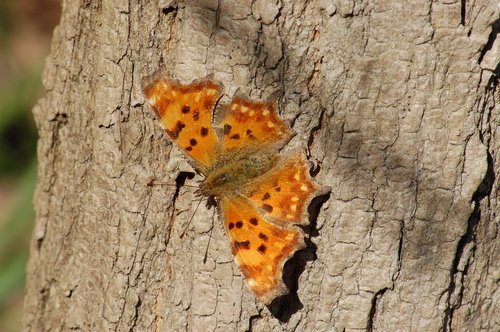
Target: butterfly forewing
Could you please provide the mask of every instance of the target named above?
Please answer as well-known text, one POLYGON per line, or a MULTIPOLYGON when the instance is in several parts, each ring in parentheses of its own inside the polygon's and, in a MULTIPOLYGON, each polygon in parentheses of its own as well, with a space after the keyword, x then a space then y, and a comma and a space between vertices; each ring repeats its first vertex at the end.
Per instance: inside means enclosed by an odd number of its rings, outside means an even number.
POLYGON ((273 101, 253 101, 240 97, 234 97, 225 110, 223 118, 219 125, 223 133, 223 150, 241 149, 247 146, 278 144, 285 142, 292 136, 292 131, 278 115, 276 111, 276 103, 273 101))
POLYGON ((214 163, 217 153, 218 139, 212 124, 212 115, 214 107, 220 97, 220 86, 210 80, 206 80, 185 85, 158 76, 144 86, 144 93, 150 104, 160 117, 162 127, 168 135, 181 149, 198 163, 205 168, 209 167, 214 163))

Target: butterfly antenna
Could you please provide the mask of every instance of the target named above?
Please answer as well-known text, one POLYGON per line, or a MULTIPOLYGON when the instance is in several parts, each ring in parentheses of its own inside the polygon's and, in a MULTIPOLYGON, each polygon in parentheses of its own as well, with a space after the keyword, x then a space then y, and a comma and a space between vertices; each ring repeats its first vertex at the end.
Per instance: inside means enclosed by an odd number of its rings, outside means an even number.
POLYGON ((213 227, 213 223, 212 222, 212 226, 209 231, 209 237, 205 252, 204 256, 203 263, 206 264, 208 255, 208 252, 212 236, 213 227))
POLYGON ((184 228, 184 229, 180 235, 181 240, 184 236, 188 228, 188 227, 193 219, 200 205, 203 198, 200 198, 196 207, 195 210, 186 224, 184 228))
POLYGON ((212 222, 211 227, 209 231, 209 237, 203 261, 204 264, 206 264, 207 259, 208 255, 208 252, 212 236, 212 234, 214 226, 214 221, 215 211, 212 217, 212 222))
POLYGON ((193 188, 197 188, 200 186, 194 185, 183 184, 182 186, 185 187, 193 188))
POLYGON ((196 188, 200 187, 196 185, 182 184, 183 185, 168 183, 157 183, 153 181, 148 182, 147 185, 148 187, 161 186, 182 187, 196 188))

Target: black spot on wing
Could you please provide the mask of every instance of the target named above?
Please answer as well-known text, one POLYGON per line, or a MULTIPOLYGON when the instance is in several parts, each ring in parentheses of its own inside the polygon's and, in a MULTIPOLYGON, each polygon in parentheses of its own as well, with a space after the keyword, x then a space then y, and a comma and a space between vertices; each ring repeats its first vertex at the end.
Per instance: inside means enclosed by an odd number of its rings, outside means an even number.
POLYGON ((177 139, 182 130, 185 126, 185 125, 183 122, 179 121, 177 121, 175 127, 174 126, 173 130, 166 130, 167 134, 174 139, 177 139))
POLYGON ((262 206, 262 210, 263 208, 266 212, 271 213, 272 213, 273 209, 273 207, 271 205, 267 204, 263 204, 262 206))
POLYGON ((257 138, 253 135, 252 130, 248 129, 247 128, 246 133, 247 137, 252 140, 256 139, 257 138))
POLYGON ((234 241, 234 247, 236 250, 237 251, 241 249, 247 250, 250 249, 250 241, 246 240, 248 241, 234 241))

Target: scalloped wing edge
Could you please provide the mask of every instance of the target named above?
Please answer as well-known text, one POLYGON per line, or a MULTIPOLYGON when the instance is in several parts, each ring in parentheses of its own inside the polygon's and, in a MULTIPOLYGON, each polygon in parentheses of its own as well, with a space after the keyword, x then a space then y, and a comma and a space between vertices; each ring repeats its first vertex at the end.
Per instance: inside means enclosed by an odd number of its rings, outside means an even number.
MULTIPOLYGON (((285 163, 292 155, 299 154, 301 158, 305 161, 307 168, 307 178, 311 183, 315 185, 316 189, 309 198, 304 201, 304 209, 301 215, 301 222, 296 222, 291 225, 306 226, 310 224, 309 218, 309 214, 308 209, 312 201, 316 198, 327 194, 331 192, 332 188, 329 186, 323 186, 318 184, 315 180, 310 174, 310 170, 313 165, 311 161, 307 158, 305 153, 303 149, 295 149, 286 153, 286 155, 280 158, 280 163, 285 163)), ((265 219, 269 222, 276 226, 284 228, 277 220, 279 219, 267 215, 265 219)), ((250 200, 254 206, 258 209, 259 213, 264 216, 266 215, 264 210, 254 201, 250 200)), ((274 167, 279 167, 282 165, 278 165, 274 167)))
POLYGON ((319 184, 315 180, 310 174, 310 171, 313 165, 312 161, 308 159, 304 150, 300 150, 301 156, 306 163, 307 168, 308 166, 307 175, 307 179, 311 181, 316 187, 316 189, 312 195, 305 201, 304 205, 305 209, 302 213, 301 218, 303 220, 308 220, 297 224, 299 225, 310 225, 309 219, 310 215, 308 211, 311 203, 315 198, 331 193, 332 189, 330 186, 323 186, 319 184))
POLYGON ((274 144, 275 148, 279 151, 290 142, 291 139, 298 134, 293 130, 288 122, 284 120, 279 111, 280 110, 277 95, 279 91, 276 91, 264 99, 257 99, 251 98, 246 95, 242 93, 240 88, 238 88, 233 95, 229 101, 229 103, 220 104, 217 110, 214 115, 214 128, 216 132, 221 140, 224 138, 223 129, 220 125, 226 114, 228 112, 229 106, 235 98, 240 98, 246 101, 257 103, 264 102, 272 103, 275 109, 277 114, 284 124, 289 133, 288 137, 284 138, 279 144, 274 144))
MULTIPOLYGON (((214 124, 215 115, 218 104, 224 93, 224 84, 215 79, 215 75, 211 72, 204 77, 193 80, 187 84, 182 83, 177 79, 170 78, 171 76, 169 72, 166 68, 160 68, 152 74, 144 76, 141 80, 141 87, 142 93, 148 105, 154 112, 161 128, 164 132, 165 130, 164 126, 161 120, 161 117, 157 110, 153 107, 154 102, 148 99, 145 93, 146 88, 158 81, 162 81, 167 83, 185 87, 203 82, 210 81, 218 87, 219 97, 214 107, 211 111, 212 117, 211 125, 217 133, 217 128, 214 124)), ((205 166, 198 162, 182 149, 167 135, 169 142, 174 146, 186 157, 189 164, 198 172, 203 174, 206 170, 205 166)))
POLYGON ((288 256, 284 258, 279 267, 278 284, 275 289, 257 298, 261 301, 266 305, 270 305, 276 298, 289 294, 290 291, 283 281, 283 276, 284 266, 288 261, 294 257, 295 253, 306 248, 306 245, 304 240, 305 234, 301 228, 296 226, 288 227, 289 228, 298 229, 299 235, 299 241, 297 246, 292 250, 288 256))

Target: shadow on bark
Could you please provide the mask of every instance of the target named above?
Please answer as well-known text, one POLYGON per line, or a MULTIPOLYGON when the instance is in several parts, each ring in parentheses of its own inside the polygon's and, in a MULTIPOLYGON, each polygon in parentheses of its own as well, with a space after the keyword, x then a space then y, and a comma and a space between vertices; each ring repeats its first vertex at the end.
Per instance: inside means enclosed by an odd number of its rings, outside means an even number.
POLYGON ((285 263, 283 274, 283 280, 290 291, 289 294, 285 295, 274 300, 268 307, 269 310, 273 316, 282 322, 288 322, 292 315, 304 307, 297 294, 299 277, 304 272, 307 262, 313 261, 317 258, 316 254, 317 246, 309 238, 320 235, 316 226, 318 216, 324 203, 330 198, 330 192, 323 195, 315 197, 311 202, 308 208, 309 218, 310 225, 304 229, 305 233, 310 236, 305 238, 306 248, 296 253, 293 258, 285 263))

